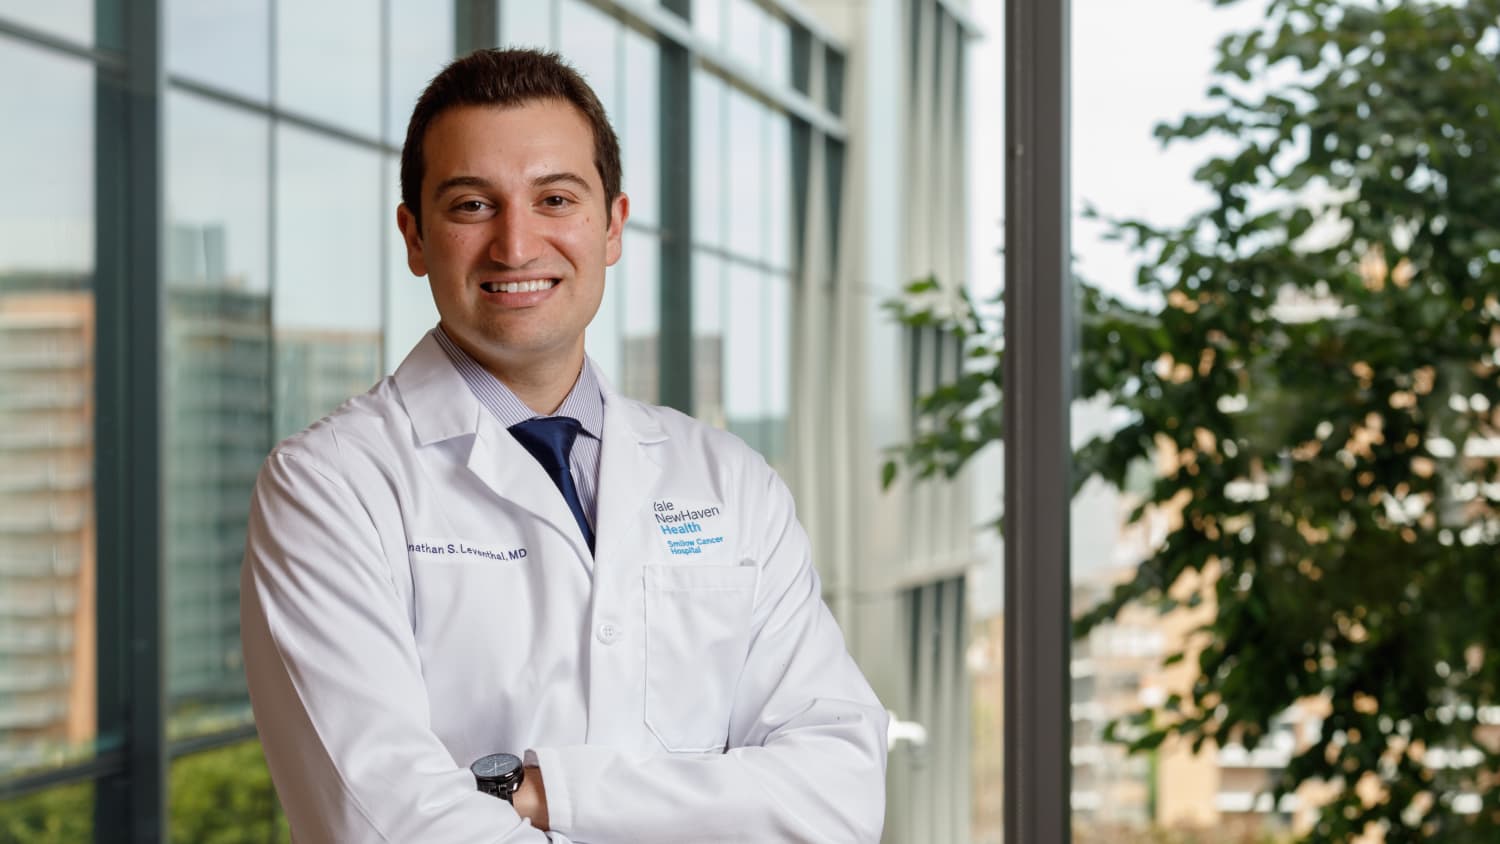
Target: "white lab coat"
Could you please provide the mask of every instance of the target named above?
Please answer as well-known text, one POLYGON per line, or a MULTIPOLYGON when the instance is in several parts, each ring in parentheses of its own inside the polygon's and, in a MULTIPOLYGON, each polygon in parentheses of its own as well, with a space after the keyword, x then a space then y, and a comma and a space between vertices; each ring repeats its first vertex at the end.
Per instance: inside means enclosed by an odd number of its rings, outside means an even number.
POLYGON ((547 840, 503 802, 477 792, 467 765, 485 753, 525 751, 543 770, 553 840, 607 844, 619 841, 876 841, 883 821, 886 714, 852 660, 824 602, 789 492, 759 456, 737 439, 675 412, 623 398, 606 384, 596 554, 591 556, 569 509, 539 465, 474 397, 434 339, 428 335, 394 374, 271 453, 254 492, 242 581, 242 637, 251 698, 271 773, 298 844, 369 842, 515 842, 547 840))

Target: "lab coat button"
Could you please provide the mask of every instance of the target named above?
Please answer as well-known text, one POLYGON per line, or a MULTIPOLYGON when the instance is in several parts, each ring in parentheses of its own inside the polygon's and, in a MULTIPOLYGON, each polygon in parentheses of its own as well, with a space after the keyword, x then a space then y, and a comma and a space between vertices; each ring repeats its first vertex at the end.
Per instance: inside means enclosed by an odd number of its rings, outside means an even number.
POLYGON ((611 622, 604 622, 599 625, 596 632, 597 637, 599 641, 606 645, 614 644, 621 637, 623 632, 618 626, 611 622))

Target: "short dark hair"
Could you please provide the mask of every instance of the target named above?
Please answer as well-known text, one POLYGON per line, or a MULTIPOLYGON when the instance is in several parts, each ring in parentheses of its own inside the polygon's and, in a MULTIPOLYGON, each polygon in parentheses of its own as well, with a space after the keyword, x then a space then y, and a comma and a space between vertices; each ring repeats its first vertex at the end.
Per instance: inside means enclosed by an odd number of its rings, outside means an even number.
POLYGON ((485 106, 514 107, 540 100, 559 100, 575 106, 593 131, 594 163, 603 184, 608 219, 615 197, 620 194, 621 171, 619 141, 596 94, 579 73, 555 53, 529 49, 481 49, 448 64, 429 84, 418 99, 409 122, 402 153, 400 178, 402 200, 421 229, 421 186, 425 174, 424 139, 431 124, 443 111, 462 106, 485 106))

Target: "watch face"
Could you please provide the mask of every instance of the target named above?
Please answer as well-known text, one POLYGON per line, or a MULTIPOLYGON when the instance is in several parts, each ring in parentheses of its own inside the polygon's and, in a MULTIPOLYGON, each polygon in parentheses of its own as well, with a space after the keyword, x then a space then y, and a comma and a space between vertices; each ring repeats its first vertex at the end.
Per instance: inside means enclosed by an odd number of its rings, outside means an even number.
POLYGON ((522 762, 520 758, 512 754, 506 753, 496 753, 481 758, 471 765, 471 771, 476 777, 500 780, 510 778, 521 768, 522 762))

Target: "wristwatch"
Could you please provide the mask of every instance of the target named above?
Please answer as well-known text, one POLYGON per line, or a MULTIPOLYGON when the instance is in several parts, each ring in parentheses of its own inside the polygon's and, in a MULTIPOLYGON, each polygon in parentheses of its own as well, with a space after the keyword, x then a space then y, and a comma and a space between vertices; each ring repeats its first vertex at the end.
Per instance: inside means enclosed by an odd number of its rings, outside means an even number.
POLYGON ((513 794, 518 790, 524 779, 524 768, 521 758, 509 753, 495 753, 483 757, 472 763, 470 769, 476 779, 478 790, 512 803, 513 794))

